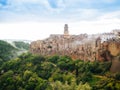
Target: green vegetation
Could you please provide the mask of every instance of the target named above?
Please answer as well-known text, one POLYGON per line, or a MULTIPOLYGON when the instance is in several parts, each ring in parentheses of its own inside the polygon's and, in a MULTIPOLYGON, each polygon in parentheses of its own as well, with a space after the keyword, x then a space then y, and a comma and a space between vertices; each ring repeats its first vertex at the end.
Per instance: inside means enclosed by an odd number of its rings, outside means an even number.
POLYGON ((72 60, 70 57, 66 56, 54 56, 46 57, 35 55, 33 55, 29 53, 24 53, 17 58, 13 60, 9 60, 9 61, 3 63, 0 67, 0 90, 120 90, 120 73, 112 74, 109 71, 110 65, 111 67, 111 62, 106 62, 102 63, 98 62, 87 62, 89 61, 84 62, 80 60, 72 60))
POLYGON ((30 44, 19 41, 16 41, 12 42, 16 45, 15 46, 5 41, 1 40, 0 41, 0 65, 4 64, 2 63, 12 59, 17 57, 19 55, 25 52, 29 49, 29 45, 30 44))
POLYGON ((22 49, 28 50, 29 48, 29 44, 21 41, 15 41, 13 42, 17 48, 22 49))
POLYGON ((11 45, 8 43, 4 41, 0 40, 0 66, 3 60, 4 61, 8 60, 12 58, 16 55, 15 52, 17 49, 16 49, 11 45))

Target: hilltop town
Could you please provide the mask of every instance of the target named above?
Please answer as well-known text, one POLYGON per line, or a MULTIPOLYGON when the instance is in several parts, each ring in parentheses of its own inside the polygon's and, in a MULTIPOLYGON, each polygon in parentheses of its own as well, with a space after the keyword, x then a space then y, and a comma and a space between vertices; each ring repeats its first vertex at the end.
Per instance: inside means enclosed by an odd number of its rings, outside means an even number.
POLYGON ((64 29, 64 34, 52 34, 46 39, 42 40, 38 40, 31 43, 30 48, 30 52, 34 54, 38 54, 47 56, 56 55, 66 55, 70 56, 74 59, 80 59, 86 61, 96 61, 94 60, 103 61, 109 61, 113 59, 118 56, 120 55, 120 30, 118 29, 114 30, 109 33, 94 34, 90 35, 86 34, 72 35, 69 34, 68 24, 65 24, 64 29))

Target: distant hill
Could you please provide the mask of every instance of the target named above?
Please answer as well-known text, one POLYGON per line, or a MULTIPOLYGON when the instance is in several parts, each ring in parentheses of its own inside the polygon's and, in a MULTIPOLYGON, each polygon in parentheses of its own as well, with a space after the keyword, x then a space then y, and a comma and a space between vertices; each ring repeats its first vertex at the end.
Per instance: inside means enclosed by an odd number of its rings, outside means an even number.
POLYGON ((15 46, 19 49, 25 50, 29 50, 29 43, 26 43, 22 41, 15 41, 13 42, 15 46))
POLYGON ((14 57, 15 56, 16 56, 15 52, 18 50, 10 44, 5 41, 0 40, 0 60, 3 61, 1 60, 5 61, 10 59, 14 57))
POLYGON ((20 50, 24 51, 29 50, 29 46, 32 41, 28 40, 21 40, 17 39, 19 40, 15 39, 3 39, 3 41, 5 41, 10 44, 14 47, 18 49, 19 50, 20 50))
POLYGON ((0 40, 0 62, 6 61, 16 57, 19 55, 21 55, 23 53, 27 52, 29 49, 29 44, 30 42, 19 40, 21 41, 14 40, 16 41, 12 40, 0 40))

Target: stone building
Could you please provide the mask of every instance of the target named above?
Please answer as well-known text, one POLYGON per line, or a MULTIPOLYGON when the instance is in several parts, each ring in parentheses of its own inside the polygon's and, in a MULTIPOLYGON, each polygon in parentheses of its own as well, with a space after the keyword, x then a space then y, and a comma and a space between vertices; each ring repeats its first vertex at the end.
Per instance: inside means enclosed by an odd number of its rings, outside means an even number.
POLYGON ((45 56, 54 55, 66 55, 70 56, 74 59, 77 59, 93 61, 97 60, 102 61, 107 61, 111 60, 111 57, 115 54, 115 56, 120 53, 120 42, 118 41, 116 42, 115 34, 113 33, 107 33, 91 35, 84 34, 76 35, 70 35, 69 33, 68 26, 69 25, 65 24, 64 29, 64 33, 62 34, 54 34, 50 35, 47 39, 35 41, 31 43, 30 48, 30 52, 36 54, 47 55, 45 56), (110 48, 113 48, 114 45, 114 50, 110 48), (118 49, 117 52, 116 49, 117 49, 118 49), (116 54, 115 53, 116 50, 116 53, 118 54, 116 54))

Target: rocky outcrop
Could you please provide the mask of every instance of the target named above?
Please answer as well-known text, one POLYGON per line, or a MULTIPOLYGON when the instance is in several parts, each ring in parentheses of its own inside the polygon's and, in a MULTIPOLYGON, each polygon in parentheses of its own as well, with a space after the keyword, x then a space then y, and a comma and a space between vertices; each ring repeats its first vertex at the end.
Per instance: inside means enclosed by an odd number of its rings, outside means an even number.
POLYGON ((115 57, 114 57, 112 61, 112 67, 111 65, 110 71, 114 73, 119 72, 120 72, 120 55, 119 55, 115 57))
POLYGON ((30 46, 30 52, 35 53, 33 54, 49 55, 56 55, 54 54, 61 55, 66 55, 70 56, 74 59, 88 60, 92 61, 96 60, 103 61, 109 61, 111 60, 113 56, 117 56, 120 52, 120 42, 113 41, 109 40, 102 43, 101 44, 101 40, 95 39, 89 42, 89 39, 88 42, 83 42, 86 41, 87 37, 81 38, 75 40, 70 38, 69 39, 63 38, 54 38, 50 37, 49 39, 44 40, 40 40, 32 42, 30 46))
POLYGON ((118 56, 120 53, 120 41, 118 40, 114 41, 116 40, 111 41, 111 39, 109 42, 108 49, 110 52, 112 56, 118 56))
POLYGON ((44 40, 40 40, 32 42, 30 46, 30 52, 36 54, 47 55, 45 56, 52 55, 56 55, 54 54, 61 55, 66 55, 70 56, 74 59, 77 59, 93 61, 97 60, 100 61, 111 61, 113 57, 118 56, 116 55, 120 54, 120 42, 119 38, 116 38, 116 34, 112 33, 95 34, 93 35, 82 34, 78 35, 69 35, 68 27, 66 24, 64 28, 65 28, 64 33, 63 35, 57 34, 53 35, 55 34, 50 35, 50 37, 44 40))

